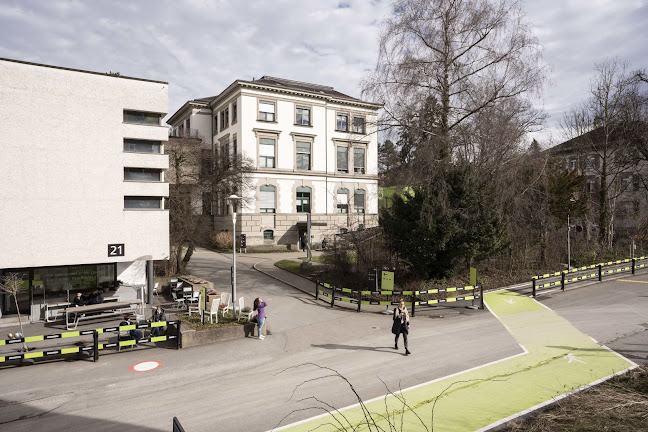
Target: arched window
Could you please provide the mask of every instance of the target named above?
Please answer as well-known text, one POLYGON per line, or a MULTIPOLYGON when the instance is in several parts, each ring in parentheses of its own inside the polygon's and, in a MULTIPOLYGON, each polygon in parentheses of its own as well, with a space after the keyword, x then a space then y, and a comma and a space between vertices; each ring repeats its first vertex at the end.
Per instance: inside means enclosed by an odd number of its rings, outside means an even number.
POLYGON ((274 231, 269 229, 263 231, 263 236, 264 240, 273 240, 274 238, 274 231))
POLYGON ((307 187, 297 187, 296 193, 297 213, 311 213, 311 188, 307 187))
POLYGON ((275 213, 275 194, 276 190, 275 186, 269 185, 264 185, 260 187, 260 201, 259 205, 261 213, 275 213))
POLYGON ((338 213, 344 214, 348 213, 348 189, 342 188, 337 190, 337 205, 338 213))
POLYGON ((361 189, 356 189, 354 193, 354 213, 365 213, 365 191, 361 189))

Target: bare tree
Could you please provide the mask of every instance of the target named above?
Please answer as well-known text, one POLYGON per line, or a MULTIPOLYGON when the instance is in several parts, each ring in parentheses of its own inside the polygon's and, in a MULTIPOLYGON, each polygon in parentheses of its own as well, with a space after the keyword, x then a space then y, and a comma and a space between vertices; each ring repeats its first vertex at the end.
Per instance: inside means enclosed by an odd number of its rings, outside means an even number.
POLYGON ((508 108, 511 115, 518 118, 523 131, 542 120, 542 114, 534 109, 528 96, 541 90, 546 70, 541 61, 541 51, 537 40, 526 23, 520 0, 490 0, 395 0, 393 16, 386 20, 380 42, 379 58, 375 71, 365 80, 364 91, 385 105, 383 121, 390 125, 410 127, 412 113, 420 112, 423 105, 433 102, 436 119, 430 127, 423 127, 425 133, 447 137, 485 111, 508 108))
POLYGON ((169 156, 169 169, 167 173, 167 179, 170 184, 169 202, 170 218, 170 239, 171 247, 169 265, 167 269, 167 275, 183 273, 197 245, 206 244, 213 227, 214 208, 227 196, 234 193, 243 193, 249 182, 249 174, 252 166, 250 161, 230 151, 229 143, 221 143, 221 147, 212 148, 196 135, 185 134, 179 137, 171 137, 166 147, 166 152, 169 156))
POLYGON ((595 64, 595 75, 590 84, 590 93, 589 98, 566 114, 562 122, 562 127, 566 137, 570 139, 582 164, 581 168, 593 172, 598 181, 598 201, 596 205, 598 212, 599 243, 605 247, 611 249, 615 232, 615 212, 618 198, 628 188, 621 183, 621 176, 635 170, 638 160, 628 139, 628 126, 634 122, 630 121, 630 115, 633 111, 632 104, 638 89, 638 82, 629 71, 626 63, 616 58, 595 64))
MULTIPOLYGON (((0 290, 11 295, 14 301, 19 320, 20 332, 24 338, 24 333, 22 321, 22 316, 21 316, 17 298, 18 293, 22 290, 26 289, 23 283, 24 282, 22 276, 19 277, 16 273, 8 273, 10 274, 0 277, 0 290)), ((22 345, 22 351, 27 351, 28 349, 27 345, 24 342, 22 345)))

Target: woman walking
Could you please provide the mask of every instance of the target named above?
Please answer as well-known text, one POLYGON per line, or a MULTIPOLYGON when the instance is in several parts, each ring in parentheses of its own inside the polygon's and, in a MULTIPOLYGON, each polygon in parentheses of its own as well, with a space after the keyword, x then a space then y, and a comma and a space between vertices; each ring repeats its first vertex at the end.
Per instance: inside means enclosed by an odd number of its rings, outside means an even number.
POLYGON ((398 350, 398 343, 399 335, 402 334, 405 348, 405 355, 412 354, 408 349, 409 314, 405 305, 404 300, 401 299, 398 307, 394 309, 393 314, 393 319, 392 332, 395 336, 395 344, 394 349, 398 350))
POLYGON ((265 312, 265 308, 268 304, 260 298, 256 298, 254 301, 254 306, 252 310, 257 311, 258 335, 258 339, 262 340, 266 337, 261 333, 266 317, 265 312))

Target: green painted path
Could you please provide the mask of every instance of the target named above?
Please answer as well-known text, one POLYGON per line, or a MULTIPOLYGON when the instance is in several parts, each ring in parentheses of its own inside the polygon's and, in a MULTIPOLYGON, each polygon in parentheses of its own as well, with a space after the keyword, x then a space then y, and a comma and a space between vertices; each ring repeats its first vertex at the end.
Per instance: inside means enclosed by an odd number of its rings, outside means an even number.
POLYGON ((329 431, 350 430, 365 431, 374 430, 431 431, 432 407, 436 399, 433 419, 435 432, 448 431, 454 432, 479 430, 521 412, 550 401, 566 393, 633 367, 632 363, 596 343, 554 312, 529 297, 503 290, 486 294, 485 301, 488 307, 514 337, 529 352, 481 367, 414 387, 402 392, 399 400, 394 396, 378 398, 365 404, 366 410, 371 413, 370 427, 360 406, 354 406, 335 414, 318 417, 280 429, 291 431, 329 431), (396 426, 392 430, 389 423, 396 426))

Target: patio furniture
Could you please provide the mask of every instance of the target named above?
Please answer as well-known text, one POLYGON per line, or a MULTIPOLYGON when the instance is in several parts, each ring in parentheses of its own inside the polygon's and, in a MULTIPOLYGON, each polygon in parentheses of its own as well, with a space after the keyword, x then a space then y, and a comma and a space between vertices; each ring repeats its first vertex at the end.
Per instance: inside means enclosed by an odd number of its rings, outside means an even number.
POLYGON ((189 317, 194 312, 200 314, 201 297, 201 293, 199 292, 194 292, 194 296, 189 300, 188 313, 189 317))
POLYGON ((74 307, 68 307, 65 311, 66 324, 67 330, 76 329, 80 321, 85 320, 89 320, 111 316, 123 315, 125 313, 134 311, 135 302, 130 302, 112 302, 90 305, 74 307), (73 317, 72 321, 69 320, 72 315, 73 317))
POLYGON ((219 296, 218 298, 216 298, 212 299, 209 309, 204 311, 204 313, 209 315, 210 319, 210 322, 213 323, 213 316, 216 316, 216 323, 218 323, 218 318, 219 306, 221 299, 219 296))
POLYGON ((245 321, 249 321, 251 317, 251 316, 256 312, 251 309, 248 311, 243 311, 244 307, 245 309, 244 303, 244 299, 242 296, 239 300, 237 310, 238 308, 238 321, 245 317, 245 321))
POLYGON ((172 297, 173 299, 176 303, 176 309, 180 309, 180 308, 185 306, 185 300, 183 296, 182 295, 178 295, 178 292, 176 291, 172 291, 172 297))
POLYGON ((232 303, 231 294, 227 293, 222 293, 221 296, 221 304, 225 304, 225 307, 221 309, 219 308, 220 311, 222 316, 224 317, 226 312, 228 311, 232 311, 233 309, 232 303))

